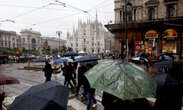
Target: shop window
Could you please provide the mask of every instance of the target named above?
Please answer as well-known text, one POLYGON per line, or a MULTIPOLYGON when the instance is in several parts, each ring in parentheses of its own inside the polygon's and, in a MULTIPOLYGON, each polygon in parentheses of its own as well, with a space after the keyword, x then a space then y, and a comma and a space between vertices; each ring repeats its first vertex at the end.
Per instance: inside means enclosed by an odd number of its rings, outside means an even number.
POLYGON ((175 17, 176 14, 175 5, 167 5, 167 15, 168 19, 170 17, 175 17))
POLYGON ((177 51, 177 45, 175 44, 177 44, 176 40, 165 40, 163 44, 163 49, 161 50, 165 53, 176 53, 177 51))
POLYGON ((154 7, 150 7, 148 11, 149 16, 149 20, 151 20, 155 19, 155 8, 154 7))

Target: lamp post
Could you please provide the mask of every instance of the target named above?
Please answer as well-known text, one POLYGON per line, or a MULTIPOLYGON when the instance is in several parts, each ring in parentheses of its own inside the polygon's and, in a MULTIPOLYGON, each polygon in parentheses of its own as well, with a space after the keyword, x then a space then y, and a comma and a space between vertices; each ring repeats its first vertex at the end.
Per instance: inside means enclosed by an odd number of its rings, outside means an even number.
POLYGON ((126 0, 125 0, 125 4, 124 9, 125 13, 124 17, 125 15, 125 31, 126 45, 126 59, 128 63, 128 57, 129 55, 128 56, 129 52, 128 37, 128 14, 132 12, 132 5, 126 0))
POLYGON ((61 51, 60 48, 60 37, 62 33, 62 31, 56 31, 57 36, 58 34, 59 40, 59 53, 61 51))

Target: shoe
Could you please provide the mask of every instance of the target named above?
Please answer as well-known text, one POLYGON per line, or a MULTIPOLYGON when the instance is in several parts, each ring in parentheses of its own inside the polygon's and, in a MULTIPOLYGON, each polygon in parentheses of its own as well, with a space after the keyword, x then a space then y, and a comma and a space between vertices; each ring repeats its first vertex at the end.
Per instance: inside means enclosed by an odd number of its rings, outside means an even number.
POLYGON ((93 108, 97 107, 97 104, 93 104, 92 108, 93 106, 93 108))

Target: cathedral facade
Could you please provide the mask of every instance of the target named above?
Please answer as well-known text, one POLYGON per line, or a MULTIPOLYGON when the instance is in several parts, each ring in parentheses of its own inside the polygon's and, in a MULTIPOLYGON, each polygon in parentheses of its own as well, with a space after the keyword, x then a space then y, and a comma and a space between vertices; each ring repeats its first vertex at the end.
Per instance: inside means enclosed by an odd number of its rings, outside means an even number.
POLYGON ((81 52, 81 51, 85 52, 89 54, 100 54, 106 52, 107 50, 111 50, 112 44, 112 35, 111 33, 106 31, 103 25, 98 20, 96 16, 96 20, 92 21, 91 20, 87 20, 87 22, 83 22, 79 20, 77 28, 74 27, 72 33, 68 32, 67 35, 67 47, 71 47, 75 52, 81 52))

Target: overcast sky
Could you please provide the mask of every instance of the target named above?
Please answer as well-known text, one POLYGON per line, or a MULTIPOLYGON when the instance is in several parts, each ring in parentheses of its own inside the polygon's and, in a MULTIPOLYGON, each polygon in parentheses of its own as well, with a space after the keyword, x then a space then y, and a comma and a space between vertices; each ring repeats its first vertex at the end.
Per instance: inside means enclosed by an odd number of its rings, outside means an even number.
POLYGON ((73 26, 77 26, 77 22, 79 18, 83 20, 89 19, 94 20, 96 15, 96 10, 98 13, 98 18, 103 24, 107 24, 110 20, 114 21, 114 0, 59 0, 60 2, 65 3, 66 3, 66 8, 61 5, 47 5, 50 3, 55 3, 55 1, 53 0, 0 0, 0 24, 0 29, 7 30, 15 31, 19 33, 21 30, 27 28, 27 29, 32 28, 33 30, 40 31, 42 35, 47 36, 51 36, 55 35, 56 31, 60 30, 64 33, 63 36, 65 37, 67 31, 71 31, 73 27, 73 26), (5 20, 6 19, 10 19, 15 21, 15 23, 7 22, 1 22, 5 20), (89 13, 85 13, 80 10, 85 10, 89 13))

